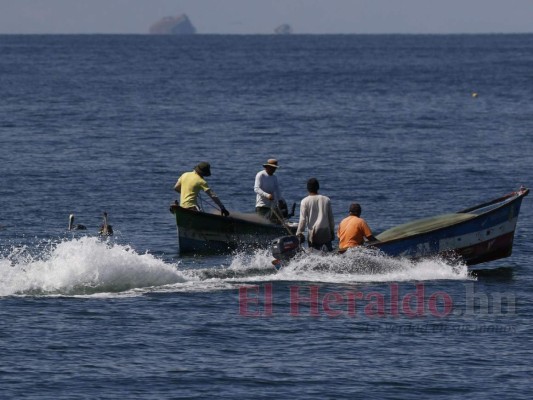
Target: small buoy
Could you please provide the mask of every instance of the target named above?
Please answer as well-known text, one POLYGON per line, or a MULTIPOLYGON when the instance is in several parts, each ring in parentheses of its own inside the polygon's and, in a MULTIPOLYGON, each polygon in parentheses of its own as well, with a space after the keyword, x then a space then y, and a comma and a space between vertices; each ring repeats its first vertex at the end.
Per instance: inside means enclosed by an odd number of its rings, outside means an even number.
POLYGON ((477 98, 478 97, 478 93, 476 92, 472 92, 471 96, 473 97, 471 98, 477 98))

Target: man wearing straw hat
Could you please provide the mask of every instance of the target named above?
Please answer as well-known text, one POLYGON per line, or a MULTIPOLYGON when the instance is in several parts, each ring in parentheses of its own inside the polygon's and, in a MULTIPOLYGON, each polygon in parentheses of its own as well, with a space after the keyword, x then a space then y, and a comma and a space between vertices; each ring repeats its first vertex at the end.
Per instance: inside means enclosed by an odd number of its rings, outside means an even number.
POLYGON ((277 207, 280 201, 283 201, 277 178, 274 174, 278 167, 278 161, 272 158, 267 160, 267 162, 263 165, 264 169, 256 174, 254 188, 256 195, 256 213, 266 218, 279 223, 272 214, 272 208, 277 207))

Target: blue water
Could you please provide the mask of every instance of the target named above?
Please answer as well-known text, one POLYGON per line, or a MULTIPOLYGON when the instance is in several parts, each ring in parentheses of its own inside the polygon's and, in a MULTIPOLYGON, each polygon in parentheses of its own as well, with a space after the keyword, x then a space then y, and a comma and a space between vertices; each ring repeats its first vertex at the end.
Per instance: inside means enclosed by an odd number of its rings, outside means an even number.
POLYGON ((277 173, 286 199, 291 203, 304 198, 307 178, 318 177, 322 193, 331 197, 337 224, 353 200, 362 204, 363 215, 375 233, 416 218, 456 211, 533 184, 531 168, 533 157, 533 35, 374 36, 208 36, 174 37, 89 35, 79 36, 0 36, 0 347, 0 397, 5 399, 328 398, 441 398, 525 399, 530 397, 533 353, 531 245, 533 202, 526 196, 521 209, 512 257, 481 265, 475 275, 462 264, 432 259, 416 263, 364 253, 296 260, 275 275, 267 251, 219 256, 180 256, 174 220, 167 207, 177 197, 172 187, 180 174, 205 159, 213 165, 209 183, 230 211, 254 210, 253 180, 267 158, 276 157, 281 167, 277 173), (103 210, 107 211, 116 236, 105 240, 96 237, 103 210), (68 216, 72 212, 87 231, 67 232, 68 216), (317 308, 304 299, 317 294, 317 308))

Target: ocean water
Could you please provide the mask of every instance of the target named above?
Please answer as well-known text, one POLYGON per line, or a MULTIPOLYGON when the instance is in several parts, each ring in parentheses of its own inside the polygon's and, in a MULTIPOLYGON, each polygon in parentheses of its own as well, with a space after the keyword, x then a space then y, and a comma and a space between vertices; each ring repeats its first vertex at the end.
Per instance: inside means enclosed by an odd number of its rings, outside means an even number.
POLYGON ((18 36, 0 35, 0 361, 0 398, 9 399, 347 398, 403 399, 408 398, 530 398, 533 349, 532 199, 524 198, 511 257, 471 268, 437 259, 415 262, 388 258, 369 252, 351 252, 344 256, 297 258, 277 274, 265 249, 222 256, 180 256, 174 219, 167 207, 177 198, 172 186, 180 175, 204 159, 213 165, 209 183, 230 211, 250 212, 254 207, 253 179, 267 158, 277 157, 281 167, 277 173, 286 200, 298 203, 306 194, 306 179, 317 176, 323 193, 331 198, 337 224, 353 200, 362 204, 363 216, 376 233, 412 219, 460 210, 532 184, 533 124, 533 35, 378 35, 210 36, 172 37, 105 35, 18 36), (97 236, 103 210, 107 212, 116 235, 103 240, 97 236), (72 212, 87 231, 67 232, 68 217, 72 212))

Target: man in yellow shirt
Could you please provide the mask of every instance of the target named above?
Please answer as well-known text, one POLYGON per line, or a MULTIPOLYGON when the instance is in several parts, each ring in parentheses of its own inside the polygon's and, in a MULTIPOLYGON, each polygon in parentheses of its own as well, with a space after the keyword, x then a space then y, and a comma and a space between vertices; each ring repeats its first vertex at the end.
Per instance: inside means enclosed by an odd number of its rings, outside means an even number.
POLYGON ((210 164, 206 162, 200 162, 194 169, 193 171, 182 174, 175 185, 174 190, 180 194, 180 205, 182 208, 199 210, 197 202, 198 195, 201 190, 205 191, 210 197, 220 208, 222 215, 227 216, 230 214, 219 199, 215 192, 210 189, 204 178, 211 175, 210 168, 210 164))
POLYGON ((356 203, 350 204, 349 212, 349 216, 342 220, 338 228, 337 235, 339 239, 339 251, 342 252, 348 249, 348 248, 363 245, 365 237, 369 241, 377 241, 368 225, 364 219, 360 218, 361 212, 361 206, 356 203))

